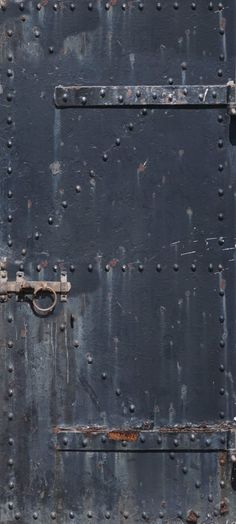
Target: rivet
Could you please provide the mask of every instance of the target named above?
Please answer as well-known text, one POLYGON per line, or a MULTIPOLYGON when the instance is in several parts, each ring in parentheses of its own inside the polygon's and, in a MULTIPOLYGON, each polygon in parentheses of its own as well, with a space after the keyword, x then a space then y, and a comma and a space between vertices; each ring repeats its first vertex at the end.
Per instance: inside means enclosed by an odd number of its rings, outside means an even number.
POLYGON ((184 474, 187 474, 188 470, 186 466, 183 466, 182 471, 184 474))
POLYGON ((84 95, 83 97, 82 95, 81 100, 82 105, 85 105, 87 103, 87 99, 84 95))
POLYGON ((104 159, 102 160, 106 162, 108 159, 108 155, 105 153, 104 153, 102 158, 104 159))
POLYGON ((105 269, 106 272, 109 272, 110 271, 110 267, 109 264, 106 264, 105 269))
POLYGON ((162 519, 164 518, 164 512, 163 511, 159 511, 159 518, 162 519))
POLYGON ((10 38, 13 34, 13 31, 10 29, 7 30, 7 34, 10 38))
POLYGON ((92 512, 90 511, 87 512, 87 517, 90 518, 92 518, 92 512))
POLYGON ((74 519, 74 514, 71 510, 71 512, 69 512, 69 515, 70 519, 74 519))
POLYGON ((21 516, 21 515, 18 511, 15 515, 15 519, 18 520, 20 520, 21 516))
POLYGON ((70 264, 70 272, 74 272, 75 270, 75 266, 72 264, 70 264))
POLYGON ((123 514, 124 518, 127 519, 128 519, 129 515, 130 514, 126 511, 124 511, 123 514))
POLYGON ((117 138, 116 141, 116 145, 119 146, 120 146, 121 140, 120 142, 120 138, 117 138))
POLYGON ((88 364, 89 364, 93 363, 93 359, 92 356, 88 356, 87 360, 88 364))
POLYGON ((176 270, 176 273, 179 269, 179 268, 178 264, 174 264, 173 268, 175 272, 176 270))
POLYGON ((122 442, 122 446, 125 447, 127 446, 127 443, 124 439, 122 442))
POLYGON ((143 108, 142 111, 142 113, 145 117, 147 114, 147 108, 143 108))
POLYGON ((223 245, 224 243, 224 238, 222 237, 220 237, 218 241, 219 246, 220 245, 223 245))
POLYGON ((202 101, 203 101, 204 97, 204 95, 203 94, 199 94, 199 100, 202 101))
POLYGON ((162 437, 159 435, 157 438, 157 442, 159 445, 162 444, 162 437))
POLYGON ((81 191, 81 186, 80 185, 76 185, 76 188, 75 189, 77 193, 80 193, 81 191))
POLYGON ((93 265, 92 264, 88 264, 88 271, 91 272, 93 271, 93 265))
POLYGON ((10 148, 12 147, 12 141, 9 139, 7 142, 7 147, 10 148))
POLYGON ((221 348, 224 348, 225 346, 225 341, 222 339, 221 339, 219 344, 221 348))
POLYGON ((13 389, 9 388, 8 392, 8 396, 11 397, 13 396, 13 389))
POLYGON ((169 78, 168 80, 168 84, 171 85, 173 85, 173 78, 169 78))
POLYGON ((13 466, 14 462, 12 458, 11 457, 8 461, 8 465, 11 466, 13 466))
POLYGON ((8 166, 7 171, 8 174, 11 174, 12 172, 12 167, 10 166, 8 166))
POLYGON ((58 10, 58 5, 56 2, 53 6, 53 10, 56 11, 58 10))
POLYGON ((39 264, 37 264, 36 268, 37 272, 40 272, 41 270, 41 265, 39 264))
POLYGON ((142 433, 140 436, 140 441, 141 443, 145 443, 145 437, 142 433))
POLYGON ((157 93, 155 92, 153 92, 152 96, 153 100, 156 100, 157 98, 157 93))
POLYGON ((178 2, 174 2, 173 6, 175 10, 176 8, 176 11, 179 7, 179 6, 178 2))
POLYGON ((224 29, 222 28, 221 27, 219 31, 220 35, 224 35, 225 33, 224 29))
POLYGON ((191 269, 194 273, 196 270, 196 265, 194 264, 191 265, 191 269))
POLYGON ((213 501, 213 496, 214 495, 210 494, 208 496, 208 501, 211 502, 213 501))
POLYGON ((12 215, 8 215, 8 222, 12 222, 13 218, 13 216, 12 215))
POLYGON ((38 515, 35 511, 33 514, 33 519, 36 520, 38 519, 38 515))
POLYGON ((175 453, 174 452, 170 452, 169 455, 169 456, 173 461, 175 457, 175 453))
POLYGON ((75 9, 75 4, 73 3, 71 3, 70 6, 71 11, 74 11, 75 9))
POLYGON ((196 8, 196 3, 194 2, 192 2, 191 7, 194 11, 196 8))
POLYGON ((213 3, 214 2, 210 2, 208 6, 209 11, 210 10, 213 10, 213 6, 214 8, 213 3))
POLYGON ((121 391, 118 387, 116 390, 116 395, 119 396, 121 395, 121 391))
POLYGON ((221 489, 222 488, 226 487, 225 486, 225 483, 222 479, 220 482, 221 489))
POLYGON ((143 512, 142 514, 142 518, 145 520, 147 520, 148 517, 146 512, 143 512))
POLYGON ((141 97, 141 91, 139 90, 136 91, 136 96, 137 98, 141 97))
POLYGON ((39 30, 35 30, 34 34, 36 38, 39 38, 40 36, 40 31, 39 30))
POLYGON ((13 420, 13 414, 11 411, 8 415, 8 420, 11 421, 13 420))
POLYGON ((9 373, 12 373, 14 368, 13 369, 13 365, 11 364, 9 364, 8 369, 9 373))
POLYGON ((144 6, 145 5, 141 2, 139 2, 138 6, 140 10, 143 10, 144 6))
POLYGON ((106 519, 110 519, 110 512, 108 511, 106 511, 105 516, 106 519))
POLYGON ((55 512, 51 512, 51 516, 50 514, 52 520, 55 520, 56 518, 56 513, 55 512))
POLYGON ((8 503, 8 507, 11 511, 12 510, 14 506, 13 503, 14 502, 10 502, 8 503))
POLYGON ((214 90, 212 93, 212 98, 215 99, 217 98, 217 94, 214 90))
POLYGON ((156 268, 157 272, 161 272, 162 269, 161 264, 158 263, 156 266, 156 268))
POLYGON ((34 236, 36 240, 38 240, 40 235, 39 236, 39 232, 36 231, 34 236))
POLYGON ((160 11, 162 7, 161 4, 161 2, 157 2, 156 6, 157 10, 159 10, 160 11))
POLYGON ((106 372, 102 372, 101 377, 104 381, 107 377, 107 376, 106 372))
POLYGON ((128 126, 129 130, 132 131, 134 127, 133 123, 131 121, 128 126))
POLYGON ((63 439, 63 444, 66 445, 68 444, 68 439, 69 438, 65 437, 63 439))
POLYGON ((225 320, 223 315, 220 315, 219 318, 220 323, 224 323, 224 319, 225 320))
POLYGON ((13 94, 12 93, 8 93, 7 96, 7 101, 10 101, 8 102, 12 101, 13 97, 13 94))
POLYGON ((107 1, 105 5, 105 10, 109 11, 108 10, 110 9, 110 5, 107 1))
POLYGON ((7 75, 8 77, 12 77, 13 75, 13 70, 12 69, 8 69, 7 71, 7 75))
POLYGON ((13 489, 14 487, 14 482, 13 481, 9 481, 9 484, 8 485, 10 489, 13 489))
POLYGON ((8 441, 8 443, 11 447, 14 443, 14 442, 13 438, 9 438, 8 441))
POLYGON ((143 272, 144 268, 145 267, 141 264, 139 264, 138 268, 139 272, 143 272))
POLYGON ((12 117, 10 116, 7 117, 7 122, 9 125, 12 124, 12 117))
POLYGON ((223 70, 221 69, 219 69, 217 73, 219 77, 222 77, 223 75, 223 70))
POLYGON ((220 392, 219 392, 222 397, 225 393, 225 390, 222 386, 222 388, 220 388, 220 392))
POLYGON ((221 148, 222 148, 224 144, 222 139, 219 139, 218 142, 218 147, 221 148))
POLYGON ((223 213, 219 213, 218 215, 218 219, 219 221, 223 221, 224 220, 224 216, 223 213))
POLYGON ((191 441, 195 441, 196 439, 195 435, 193 433, 192 435, 191 433, 190 438, 191 441))
POLYGON ((225 56, 224 53, 220 53, 219 58, 220 61, 224 61, 225 60, 225 56))
POLYGON ((222 410, 219 414, 219 416, 222 420, 223 419, 225 418, 225 414, 222 410))
MULTIPOLYGON (((48 50, 51 55, 54 51, 54 50, 53 46, 49 46, 48 50)), ((64 101, 65 101, 65 100, 64 99, 64 101)))
POLYGON ((101 440, 101 441, 104 445, 107 441, 106 435, 102 435, 101 440))
POLYGON ((53 224, 53 219, 54 218, 50 217, 48 218, 48 222, 50 225, 53 224))
POLYGON ((225 167, 221 164, 218 165, 218 169, 221 173, 222 172, 224 168, 225 167))
POLYGON ((63 208, 67 208, 68 206, 68 205, 67 201, 62 201, 62 206, 63 208))
POLYGON ((226 371, 225 370, 225 366, 222 364, 220 364, 219 370, 222 372, 226 371))
POLYGON ((173 443, 174 441, 174 446, 177 447, 179 446, 179 442, 178 439, 174 439, 173 443))
POLYGON ((93 5, 92 2, 89 2, 88 5, 88 10, 92 11, 91 10, 93 9, 93 5))
POLYGON ((207 447, 210 447, 211 445, 211 439, 206 439, 205 443, 207 447))
POLYGON ((195 483, 195 487, 198 488, 200 488, 201 484, 200 481, 196 481, 195 483))
POLYGON ((124 2, 122 5, 122 10, 125 10, 126 8, 126 4, 124 2))
POLYGON ((187 70, 187 63, 186 62, 182 62, 181 66, 182 70, 187 70))
POLYGON ((36 8, 39 12, 40 11, 42 6, 41 5, 40 3, 37 3, 36 8))
POLYGON ((63 94, 62 98, 63 102, 67 102, 68 100, 68 94, 67 93, 63 93, 63 94))
POLYGON ((119 103, 123 103, 123 96, 121 95, 119 95, 118 98, 119 103))
POLYGON ((224 190, 221 188, 219 188, 218 190, 218 194, 221 198, 224 194, 224 190))
POLYGON ((121 267, 122 272, 125 272, 127 268, 127 267, 124 263, 121 267))
POLYGON ((83 447, 87 447, 88 443, 88 439, 84 438, 82 441, 82 445, 83 447))

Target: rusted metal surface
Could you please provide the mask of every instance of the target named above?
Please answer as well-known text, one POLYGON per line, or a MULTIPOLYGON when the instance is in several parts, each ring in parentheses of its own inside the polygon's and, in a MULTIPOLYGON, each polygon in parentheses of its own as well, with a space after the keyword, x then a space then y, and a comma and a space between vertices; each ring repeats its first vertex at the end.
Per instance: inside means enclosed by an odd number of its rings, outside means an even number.
POLYGON ((1 469, 0 524, 24 523, 100 523, 162 524, 234 524, 236 512, 236 464, 235 239, 235 162, 236 124, 232 116, 235 111, 235 2, 231 0, 160 0, 103 0, 49 0, 35 1, 0 0, 0 91, 1 111, 0 258, 4 260, 13 292, 16 287, 16 272, 22 272, 29 285, 59 287, 61 273, 65 271, 72 286, 66 303, 59 302, 50 315, 38 315, 27 302, 12 299, 0 304, 0 402, 0 465, 1 469))

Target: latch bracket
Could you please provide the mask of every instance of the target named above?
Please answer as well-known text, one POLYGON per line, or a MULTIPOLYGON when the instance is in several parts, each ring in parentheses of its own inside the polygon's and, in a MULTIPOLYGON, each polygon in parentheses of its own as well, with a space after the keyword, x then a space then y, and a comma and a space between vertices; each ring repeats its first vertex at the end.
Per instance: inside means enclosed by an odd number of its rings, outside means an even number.
POLYGON ((32 281, 26 279, 23 271, 18 271, 16 274, 16 281, 9 281, 7 271, 4 269, 0 269, 0 302, 5 302, 14 294, 18 296, 18 300, 24 300, 25 296, 32 295, 31 305, 35 312, 41 315, 50 314, 54 309, 57 302, 57 296, 60 295, 61 302, 67 302, 67 296, 71 288, 71 284, 67 280, 67 272, 61 272, 60 281, 32 281), (42 308, 38 303, 38 299, 43 295, 48 295, 52 303, 47 308, 42 308))

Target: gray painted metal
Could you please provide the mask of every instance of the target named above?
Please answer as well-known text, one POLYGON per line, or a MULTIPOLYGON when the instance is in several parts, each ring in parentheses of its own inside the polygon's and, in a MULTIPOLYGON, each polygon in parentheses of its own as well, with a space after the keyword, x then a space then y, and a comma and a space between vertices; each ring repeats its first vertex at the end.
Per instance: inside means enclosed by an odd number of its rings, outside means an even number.
POLYGON ((0 377, 0 461, 1 467, 0 522, 5 524, 55 521, 59 524, 92 522, 170 524, 233 524, 236 519, 236 436, 235 209, 236 122, 232 115, 235 110, 235 1, 116 0, 36 1, 0 0, 0 90, 1 110, 0 259, 14 292, 17 272, 42 291, 37 302, 48 314, 32 307, 33 293, 14 294, 0 305, 0 377), (51 309, 49 288, 61 290, 60 276, 66 273, 71 287, 66 303, 59 300, 51 309))

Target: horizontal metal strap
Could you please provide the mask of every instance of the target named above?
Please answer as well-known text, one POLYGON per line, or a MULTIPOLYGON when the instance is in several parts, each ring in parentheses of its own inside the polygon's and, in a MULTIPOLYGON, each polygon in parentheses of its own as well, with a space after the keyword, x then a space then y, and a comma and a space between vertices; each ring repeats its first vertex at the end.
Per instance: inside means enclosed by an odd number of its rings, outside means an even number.
POLYGON ((229 450, 235 443, 231 444, 231 432, 227 427, 223 425, 221 430, 220 427, 206 427, 200 429, 197 427, 181 429, 177 428, 153 430, 125 429, 109 430, 107 428, 77 427, 58 427, 53 429, 54 437, 54 444, 57 450, 68 451, 145 451, 218 451, 229 450))
POLYGON ((229 106, 232 115, 235 112, 231 110, 235 108, 235 85, 231 82, 226 85, 195 85, 178 86, 174 85, 162 86, 157 86, 153 85, 149 86, 142 85, 138 86, 82 86, 78 85, 72 86, 59 86, 55 87, 54 98, 55 104, 58 108, 73 107, 107 107, 134 106, 138 107, 147 106, 173 106, 181 107, 198 106, 202 107, 215 106, 229 106))

